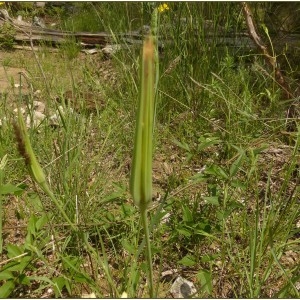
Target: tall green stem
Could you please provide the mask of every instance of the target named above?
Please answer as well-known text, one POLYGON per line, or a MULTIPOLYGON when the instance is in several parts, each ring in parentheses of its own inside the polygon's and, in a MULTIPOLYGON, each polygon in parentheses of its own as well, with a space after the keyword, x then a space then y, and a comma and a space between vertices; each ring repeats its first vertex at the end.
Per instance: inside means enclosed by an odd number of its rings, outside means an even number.
POLYGON ((151 247, 150 236, 148 220, 147 215, 147 209, 146 207, 142 209, 140 209, 142 222, 144 230, 145 239, 146 243, 146 250, 148 267, 149 283, 149 293, 150 298, 153 298, 154 296, 154 291, 153 286, 154 286, 152 261, 152 256, 151 247))

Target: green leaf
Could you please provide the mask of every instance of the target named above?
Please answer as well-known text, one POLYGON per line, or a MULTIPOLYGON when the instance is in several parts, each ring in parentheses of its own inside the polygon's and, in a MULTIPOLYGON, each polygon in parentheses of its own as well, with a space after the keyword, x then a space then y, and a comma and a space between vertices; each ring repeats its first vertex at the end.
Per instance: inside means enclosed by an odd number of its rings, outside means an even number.
POLYGON ((68 280, 63 277, 57 277, 52 279, 54 284, 54 286, 55 298, 62 297, 62 294, 61 293, 64 286, 66 286, 67 282, 67 281, 68 280))
POLYGON ((30 280, 29 277, 24 274, 21 274, 18 279, 19 279, 19 283, 23 285, 28 285, 30 284, 30 280))
POLYGON ((135 212, 136 211, 135 207, 134 207, 130 204, 124 204, 122 203, 121 207, 124 217, 132 216, 135 212))
POLYGON ((193 220, 193 216, 190 210, 187 206, 182 206, 183 214, 183 221, 186 222, 192 222, 193 220))
POLYGON ((115 221, 115 217, 113 213, 112 215, 112 213, 108 211, 105 216, 108 221, 110 222, 114 222, 115 221))
POLYGON ((197 277, 201 284, 201 289, 205 291, 209 294, 213 293, 212 292, 212 277, 210 272, 206 270, 203 270, 198 272, 197 277))
POLYGON ((46 274, 45 274, 46 276, 38 276, 32 275, 33 276, 28 276, 28 278, 32 283, 32 281, 37 282, 41 283, 40 284, 40 287, 35 291, 39 291, 41 290, 46 288, 44 287, 50 286, 54 286, 54 284, 53 280, 51 280, 47 277, 45 277, 48 275, 46 274))
POLYGON ((201 257, 201 262, 208 262, 213 261, 219 256, 215 254, 206 254, 201 257))
POLYGON ((1 271, 0 274, 0 280, 12 279, 14 277, 12 272, 8 270, 3 270, 5 271, 1 271))
POLYGON ((47 223, 48 219, 46 215, 43 215, 42 217, 37 220, 36 224, 36 228, 38 231, 47 223))
POLYGON ((82 260, 80 258, 76 257, 67 257, 61 256, 61 258, 65 267, 68 268, 69 272, 74 274, 72 275, 74 276, 78 276, 79 273, 80 275, 80 277, 85 277, 85 282, 89 283, 87 284, 92 284, 92 280, 91 279, 84 271, 80 269, 80 264, 82 260))
POLYGON ((19 263, 14 265, 9 268, 9 270, 14 271, 21 273, 25 270, 26 267, 28 267, 28 265, 32 259, 32 257, 30 256, 24 256, 18 259, 21 261, 19 263))
POLYGON ((7 248, 7 252, 8 252, 7 256, 10 258, 13 258, 18 256, 24 253, 24 248, 23 246, 19 246, 12 244, 8 244, 6 248, 7 248))
POLYGON ((33 208, 34 206, 35 211, 40 212, 44 212, 43 204, 42 204, 39 194, 35 193, 31 193, 29 194, 28 195, 29 200, 30 202, 30 206, 31 204, 33 208))
POLYGON ((0 287, 0 294, 1 298, 8 298, 14 289, 15 288, 15 284, 13 280, 9 280, 0 287))
POLYGON ((0 195, 15 194, 15 195, 19 194, 18 195, 23 192, 23 189, 14 185, 7 183, 9 184, 1 185, 0 188, 0 195))
POLYGON ((235 176, 238 171, 240 167, 243 162, 245 156, 245 152, 243 151, 241 151, 241 153, 237 159, 233 162, 230 168, 230 169, 229 173, 231 177, 235 176))
POLYGON ((246 187, 245 183, 244 183, 239 180, 232 180, 231 182, 231 186, 234 187, 242 189, 245 189, 246 187))
POLYGON ((3 266, 2 265, 1 274, 4 271, 10 271, 12 272, 17 270, 18 272, 19 268, 19 266, 18 268, 19 262, 17 261, 11 261, 9 262, 3 266), (14 267, 18 266, 17 267, 17 268, 14 267))
POLYGON ((68 269, 71 273, 73 271, 78 272, 78 266, 80 265, 80 261, 78 257, 70 256, 62 256, 61 258, 63 262, 64 267, 68 269))
POLYGON ((129 253, 134 255, 136 253, 136 249, 127 239, 123 239, 122 241, 122 245, 126 251, 130 252, 129 253))
POLYGON ((245 205, 242 203, 236 201, 232 201, 227 204, 228 209, 230 209, 232 211, 236 209, 239 209, 244 208, 245 205))
POLYGON ((36 227, 37 217, 35 215, 31 215, 31 216, 28 222, 28 225, 27 230, 28 228, 28 233, 29 233, 35 236, 36 234, 36 227))
POLYGON ((187 255, 184 257, 179 261, 177 262, 185 266, 194 266, 196 263, 195 257, 191 255, 187 255))
POLYGON ((205 172, 207 174, 215 175, 217 177, 221 179, 223 179, 227 180, 228 178, 228 176, 225 170, 219 166, 215 165, 212 165, 212 166, 206 169, 205 172))
POLYGON ((181 148, 187 151, 187 152, 191 152, 191 151, 187 143, 178 141, 177 140, 173 140, 173 144, 174 143, 181 148))
POLYGON ((187 237, 189 237, 193 234, 192 233, 191 231, 184 228, 176 228, 176 229, 178 232, 179 233, 187 237))
POLYGON ((218 240, 216 237, 203 230, 198 230, 198 228, 195 232, 195 234, 196 234, 207 237, 217 240, 218 240))
POLYGON ((90 280, 86 277, 88 276, 78 273, 74 275, 73 280, 77 282, 78 283, 89 283, 90 280))
POLYGON ((208 202, 207 203, 217 206, 221 205, 219 203, 219 197, 217 196, 206 196, 208 197, 203 197, 204 200, 208 202))

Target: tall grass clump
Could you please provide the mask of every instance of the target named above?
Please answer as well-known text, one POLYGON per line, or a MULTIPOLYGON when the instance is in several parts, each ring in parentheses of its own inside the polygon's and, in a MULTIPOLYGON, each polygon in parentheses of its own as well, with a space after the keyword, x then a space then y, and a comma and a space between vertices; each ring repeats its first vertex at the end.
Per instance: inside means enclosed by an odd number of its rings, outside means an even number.
POLYGON ((185 105, 192 109, 196 113, 206 111, 206 105, 208 104, 200 90, 195 89, 193 83, 189 80, 189 76, 202 82, 206 82, 210 80, 211 76, 211 72, 216 72, 221 61, 226 46, 222 46, 222 41, 228 33, 234 30, 239 24, 235 18, 229 19, 226 18, 227 14, 223 14, 224 10, 229 12, 233 15, 235 7, 230 4, 223 4, 185 3, 172 3, 169 10, 162 16, 162 20, 160 24, 160 32, 163 40, 172 40, 170 46, 166 43, 164 51, 164 58, 161 65, 162 73, 162 84, 169 88, 163 92, 171 96, 178 94, 183 101, 172 106, 172 97, 166 97, 167 102, 165 108, 176 109, 183 112, 185 105))

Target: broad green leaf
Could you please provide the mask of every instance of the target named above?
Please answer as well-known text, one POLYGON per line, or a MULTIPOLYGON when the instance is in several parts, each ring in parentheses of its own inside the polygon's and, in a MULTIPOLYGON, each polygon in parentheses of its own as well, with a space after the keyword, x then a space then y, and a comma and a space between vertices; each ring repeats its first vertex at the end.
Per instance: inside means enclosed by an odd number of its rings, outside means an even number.
POLYGON ((57 277, 52 279, 54 284, 54 290, 56 299, 59 295, 61 298, 62 294, 61 293, 63 288, 66 284, 67 283, 67 279, 65 279, 65 278, 61 276, 62 277, 57 277))
POLYGON ((201 289, 205 291, 209 294, 213 293, 212 292, 212 276, 210 272, 206 270, 202 270, 198 272, 197 277, 199 281, 201 284, 201 289))
POLYGON ((89 280, 87 276, 79 273, 78 273, 73 276, 73 280, 79 283, 89 283, 90 280, 89 280))
POLYGON ((19 283, 23 285, 28 285, 30 284, 30 280, 29 277, 24 274, 22 274, 17 278, 19 279, 19 283))
POLYGON ((190 237, 192 235, 192 231, 182 228, 176 228, 176 229, 178 232, 179 233, 187 237, 190 237))
POLYGON ((47 223, 48 219, 46 215, 44 215, 38 219, 36 223, 36 228, 38 231, 47 223))
POLYGON ((28 233, 29 233, 35 236, 36 234, 36 228, 37 216, 33 215, 32 214, 28 222, 28 233))
POLYGON ((9 280, 0 287, 0 297, 3 298, 8 298, 14 289, 15 288, 15 284, 13 280, 9 280))
POLYGON ((205 170, 206 175, 207 174, 210 174, 220 178, 220 179, 224 179, 226 180, 228 179, 228 175, 224 169, 219 166, 215 165, 213 165, 211 166, 205 170))
POLYGON ((203 197, 204 200, 208 202, 207 203, 217 206, 221 205, 220 204, 219 201, 219 197, 217 196, 206 196, 208 197, 203 197))
POLYGON ((183 214, 183 221, 186 222, 192 222, 193 220, 193 216, 190 210, 187 206, 182 206, 183 214))
POLYGON ((179 261, 177 262, 185 266, 194 266, 196 263, 195 257, 191 255, 187 255, 184 257, 179 261))
POLYGON ((23 189, 14 185, 10 184, 4 184, 6 185, 1 185, 0 188, 0 195, 15 194, 19 194, 23 192, 23 189))
POLYGON ((216 254, 210 254, 212 255, 208 254, 206 254, 201 257, 201 262, 208 262, 213 261, 219 256, 216 254))
POLYGON ((32 205, 37 212, 39 212, 43 213, 44 211, 43 205, 41 201, 40 196, 38 193, 32 193, 28 194, 28 199, 29 197, 28 201, 30 201, 30 205, 32 205))
POLYGON ((24 248, 23 246, 19 246, 12 244, 7 244, 7 250, 8 254, 7 254, 9 258, 13 258, 18 256, 24 253, 24 248))
POLYGON ((5 271, 1 271, 0 274, 0 280, 12 279, 14 277, 13 274, 10 270, 3 270, 5 271))
POLYGON ((24 272, 24 271, 28 266, 28 265, 32 259, 32 257, 30 256, 24 256, 19 259, 21 261, 18 264, 13 267, 9 268, 9 270, 14 271, 16 271, 20 273, 24 272))

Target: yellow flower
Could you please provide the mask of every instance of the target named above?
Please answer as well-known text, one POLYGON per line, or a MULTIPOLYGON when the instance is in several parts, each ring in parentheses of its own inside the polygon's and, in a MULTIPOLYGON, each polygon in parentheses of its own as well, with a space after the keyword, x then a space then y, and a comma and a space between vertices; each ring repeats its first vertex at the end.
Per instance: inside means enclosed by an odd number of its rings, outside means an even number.
POLYGON ((161 13, 165 11, 165 10, 169 10, 169 6, 165 3, 160 5, 159 4, 158 11, 161 13))

